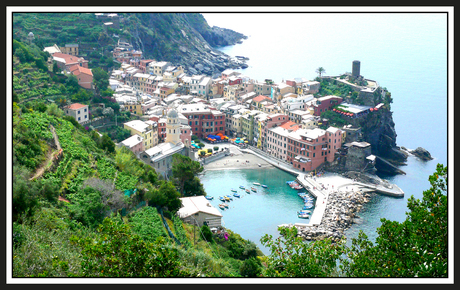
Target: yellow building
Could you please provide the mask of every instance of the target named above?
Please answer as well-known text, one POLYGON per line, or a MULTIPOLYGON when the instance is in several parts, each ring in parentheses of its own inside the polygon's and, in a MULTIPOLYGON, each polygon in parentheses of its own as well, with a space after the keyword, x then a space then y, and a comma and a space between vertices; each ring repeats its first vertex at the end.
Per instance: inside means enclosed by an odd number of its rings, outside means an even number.
POLYGON ((142 109, 142 104, 137 102, 135 103, 127 103, 124 105, 126 110, 129 110, 130 112, 140 116, 143 114, 142 109))
POLYGON ((143 137, 144 141, 144 150, 150 149, 158 144, 158 134, 157 123, 153 121, 149 121, 134 120, 124 123, 124 128, 130 130, 132 135, 138 134, 139 136, 143 137))

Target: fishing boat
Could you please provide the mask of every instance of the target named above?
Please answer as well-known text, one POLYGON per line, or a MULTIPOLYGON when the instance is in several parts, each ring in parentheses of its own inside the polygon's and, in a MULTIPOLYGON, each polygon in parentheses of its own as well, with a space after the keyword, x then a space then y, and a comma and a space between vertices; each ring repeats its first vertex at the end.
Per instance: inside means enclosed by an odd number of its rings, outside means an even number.
POLYGON ((240 189, 244 189, 246 188, 242 185, 240 185, 239 187, 240 189))
POLYGON ((260 183, 256 182, 255 182, 253 184, 258 186, 262 185, 260 183))
POLYGON ((307 213, 302 213, 298 212, 298 218, 307 219, 311 216, 307 213))
POLYGON ((238 198, 240 198, 240 195, 237 193, 235 193, 232 195, 238 198))
POLYGON ((221 201, 225 201, 226 200, 225 197, 221 196, 219 196, 219 198, 221 201))
POLYGON ((246 193, 250 194, 250 190, 249 189, 245 189, 246 193))
POLYGON ((231 191, 232 192, 236 192, 238 191, 232 188, 231 191))
POLYGON ((232 196, 230 195, 226 195, 225 197, 229 200, 233 200, 232 196))
POLYGON ((267 188, 267 185, 260 185, 264 188, 267 188))
POLYGON ((214 197, 210 196, 206 196, 204 197, 208 200, 213 200, 214 197))
POLYGON ((258 191, 253 187, 251 187, 251 190, 254 192, 258 191))
POLYGON ((224 210, 225 208, 226 207, 222 204, 220 204, 218 205, 220 209, 224 210))
POLYGON ((221 204, 226 208, 229 208, 229 205, 228 204, 224 202, 224 203, 221 204))

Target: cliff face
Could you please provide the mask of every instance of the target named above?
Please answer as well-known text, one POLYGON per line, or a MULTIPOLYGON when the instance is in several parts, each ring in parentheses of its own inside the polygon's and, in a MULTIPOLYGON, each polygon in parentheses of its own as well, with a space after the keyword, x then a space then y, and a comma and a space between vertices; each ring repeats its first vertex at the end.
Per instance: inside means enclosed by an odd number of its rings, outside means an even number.
POLYGON ((197 13, 129 13, 123 16, 122 26, 128 38, 127 40, 132 43, 135 48, 142 50, 145 58, 153 58, 159 60, 169 61, 177 65, 182 65, 187 73, 194 74, 200 74, 215 75, 228 68, 237 68, 241 65, 233 61, 227 56, 214 48, 219 46, 232 45, 238 41, 246 37, 242 34, 228 29, 224 29, 217 27, 210 27, 202 15, 197 13))

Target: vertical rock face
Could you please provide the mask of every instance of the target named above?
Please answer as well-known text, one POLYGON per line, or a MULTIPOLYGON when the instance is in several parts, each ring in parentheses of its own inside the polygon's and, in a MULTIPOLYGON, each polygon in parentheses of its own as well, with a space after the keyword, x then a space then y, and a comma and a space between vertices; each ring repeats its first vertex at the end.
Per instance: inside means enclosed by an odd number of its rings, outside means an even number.
POLYGON ((229 29, 214 27, 210 28, 202 15, 198 13, 144 13, 142 14, 133 14, 129 21, 125 21, 124 26, 131 36, 130 42, 137 48, 142 50, 145 58, 154 58, 160 60, 168 61, 174 64, 179 64, 183 66, 185 71, 194 74, 202 74, 211 75, 218 74, 222 71, 228 68, 238 68, 243 65, 232 60, 228 56, 213 47, 232 45, 247 37, 242 34, 229 29))

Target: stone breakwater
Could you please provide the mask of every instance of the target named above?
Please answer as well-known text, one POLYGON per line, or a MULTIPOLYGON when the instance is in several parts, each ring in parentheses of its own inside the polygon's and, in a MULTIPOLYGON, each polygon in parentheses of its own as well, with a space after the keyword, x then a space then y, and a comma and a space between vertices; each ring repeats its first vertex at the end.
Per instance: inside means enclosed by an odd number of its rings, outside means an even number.
POLYGON ((337 243, 344 235, 344 231, 357 221, 358 217, 358 212, 362 209, 363 205, 369 201, 371 197, 371 193, 363 190, 355 191, 340 191, 336 190, 329 193, 326 206, 321 225, 305 226, 301 226, 295 225, 298 229, 298 235, 306 240, 321 240, 326 238, 330 238, 337 243))

